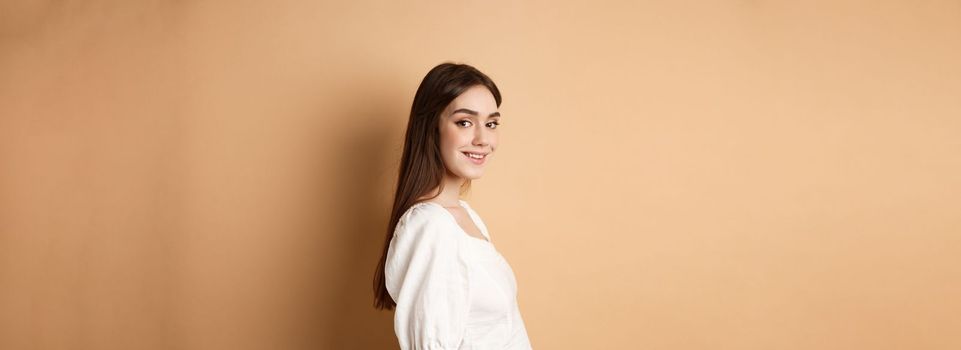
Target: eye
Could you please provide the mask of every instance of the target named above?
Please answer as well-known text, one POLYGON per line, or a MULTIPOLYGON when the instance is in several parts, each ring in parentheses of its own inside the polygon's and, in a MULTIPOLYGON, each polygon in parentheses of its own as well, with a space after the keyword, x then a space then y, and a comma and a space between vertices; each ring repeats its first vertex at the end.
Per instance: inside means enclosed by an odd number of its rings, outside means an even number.
POLYGON ((490 125, 494 125, 489 127, 492 129, 496 129, 500 124, 501 123, 494 121, 496 122, 491 122, 487 124, 490 125))
POLYGON ((468 120, 462 120, 455 122, 455 124, 459 125, 463 125, 460 123, 472 123, 468 120))

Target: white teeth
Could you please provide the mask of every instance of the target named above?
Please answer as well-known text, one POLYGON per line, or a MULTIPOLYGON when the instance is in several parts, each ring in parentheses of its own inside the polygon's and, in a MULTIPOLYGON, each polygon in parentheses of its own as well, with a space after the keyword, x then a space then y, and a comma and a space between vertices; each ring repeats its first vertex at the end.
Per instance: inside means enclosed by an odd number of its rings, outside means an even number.
POLYGON ((471 158, 478 159, 483 159, 484 157, 484 155, 480 155, 471 153, 467 153, 465 152, 466 155, 471 158))

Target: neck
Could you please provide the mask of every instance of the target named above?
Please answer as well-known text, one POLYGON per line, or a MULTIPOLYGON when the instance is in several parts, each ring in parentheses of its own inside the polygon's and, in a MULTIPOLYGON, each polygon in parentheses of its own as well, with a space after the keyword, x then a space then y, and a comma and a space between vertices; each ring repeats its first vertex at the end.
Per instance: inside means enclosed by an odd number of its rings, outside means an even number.
POLYGON ((444 177, 444 191, 432 200, 446 207, 455 207, 459 206, 460 192, 460 188, 466 180, 460 177, 454 175, 448 172, 444 177))

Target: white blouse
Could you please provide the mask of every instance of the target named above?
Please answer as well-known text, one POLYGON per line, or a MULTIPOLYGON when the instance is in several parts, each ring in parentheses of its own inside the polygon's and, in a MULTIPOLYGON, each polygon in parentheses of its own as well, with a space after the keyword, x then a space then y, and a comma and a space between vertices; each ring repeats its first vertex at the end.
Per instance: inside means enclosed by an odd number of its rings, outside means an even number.
POLYGON ((487 240, 468 235, 460 226, 453 215, 437 202, 417 202, 401 216, 389 246, 385 267, 386 287, 396 304, 394 319, 394 330, 402 350, 453 349, 532 349, 516 300, 517 291, 515 277, 511 268, 491 242, 487 229, 477 213, 464 200, 458 200, 487 240))

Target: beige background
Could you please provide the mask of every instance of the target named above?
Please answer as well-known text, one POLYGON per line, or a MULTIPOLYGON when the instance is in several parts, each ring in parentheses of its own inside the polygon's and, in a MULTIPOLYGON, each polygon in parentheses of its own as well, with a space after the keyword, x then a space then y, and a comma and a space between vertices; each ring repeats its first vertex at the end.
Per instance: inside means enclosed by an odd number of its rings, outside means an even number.
POLYGON ((416 86, 429 68, 448 59, 473 64, 496 80, 504 94, 500 152, 468 197, 518 276, 520 306, 536 349, 959 349, 961 338, 961 1, 863 1, 783 2, 761 1, 566 2, 70 1, 13 1, 0 4, 0 349, 396 349, 391 313, 372 309, 371 278, 381 246, 409 108, 416 86))

